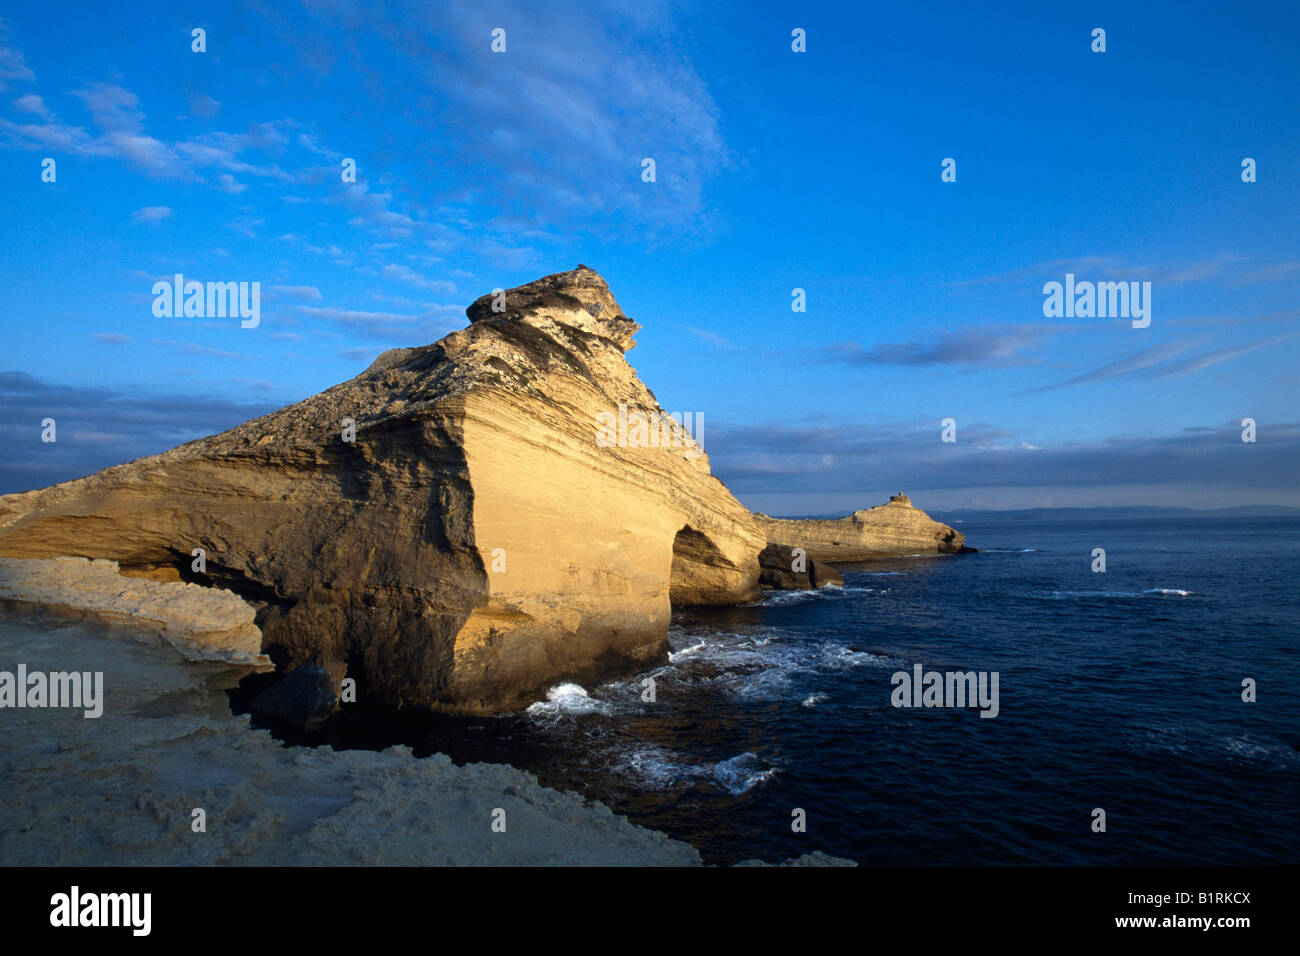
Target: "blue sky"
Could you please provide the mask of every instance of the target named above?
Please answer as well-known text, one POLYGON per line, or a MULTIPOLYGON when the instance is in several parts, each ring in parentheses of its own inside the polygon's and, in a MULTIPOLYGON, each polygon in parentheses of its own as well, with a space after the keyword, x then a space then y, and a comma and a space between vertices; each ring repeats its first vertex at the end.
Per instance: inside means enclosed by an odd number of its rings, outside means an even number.
POLYGON ((6 5, 0 37, 0 154, 5 342, 0 493, 67 479, 225 428, 354 376, 385 348, 428 343, 465 323, 464 306, 481 294, 585 263, 602 273, 626 312, 645 326, 629 359, 668 410, 702 412, 713 469, 747 505, 777 514, 866 507, 901 489, 927 508, 1115 504, 1300 504, 1300 232, 1299 7, 1294 4, 1073 4, 1049 13, 1036 4, 970 5, 731 4, 703 11, 688 3, 254 3, 137 3, 125 14, 97 4, 6 5), (151 283, 179 272, 198 280, 261 282, 262 322, 154 317, 151 283), (1152 321, 1044 318, 1042 286, 1070 272, 1083 280, 1151 281, 1152 321), (39 420, 59 421, 59 442, 39 443, 39 420), (1257 420, 1258 442, 1241 442, 1241 418, 1257 420), (356 159, 357 183, 339 181, 342 158, 356 159), (957 443, 940 442, 941 419, 957 421, 957 443), (191 52, 191 28, 206 29, 207 53, 191 52), (1090 51, 1092 28, 1106 28, 1107 52, 1090 51), (657 183, 641 182, 642 158, 656 159, 657 183), (790 51, 793 28, 807 30, 807 53, 790 51), (957 182, 940 182, 943 158, 957 160, 957 182), (1256 160, 1258 182, 1241 182, 1242 158, 1256 160), (42 158, 56 159, 57 182, 41 182, 42 158), (790 311, 793 288, 807 290, 807 312, 790 311), (490 51, 493 28, 506 29, 506 53, 490 51))

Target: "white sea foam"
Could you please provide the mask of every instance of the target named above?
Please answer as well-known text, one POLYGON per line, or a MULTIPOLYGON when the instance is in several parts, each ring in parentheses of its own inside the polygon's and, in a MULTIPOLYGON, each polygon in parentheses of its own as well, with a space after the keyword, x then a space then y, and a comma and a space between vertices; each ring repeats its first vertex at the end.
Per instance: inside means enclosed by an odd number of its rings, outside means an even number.
MULTIPOLYGON (((744 633, 715 632, 701 637, 674 629, 670 634, 670 664, 654 673, 656 680, 692 687, 709 688, 744 700, 772 700, 789 699, 803 688, 798 685, 813 675, 875 664, 888 665, 892 660, 832 640, 817 642, 784 639, 779 631, 761 630, 744 633)), ((604 696, 620 699, 625 691, 621 690, 604 696)))
POLYGON ((582 686, 572 683, 563 683, 548 690, 546 700, 536 702, 527 708, 526 712, 534 716, 553 719, 562 715, 579 716, 590 714, 611 714, 611 705, 591 697, 582 686))
POLYGON ((706 644, 702 639, 698 643, 683 648, 679 650, 669 651, 668 656, 670 663, 675 663, 679 660, 698 653, 706 648, 706 644))
POLYGON ((776 766, 765 766, 753 752, 746 752, 713 765, 702 765, 685 762, 675 753, 655 744, 631 748, 614 758, 615 767, 644 787, 660 790, 700 781, 710 781, 720 786, 733 795, 740 795, 774 778, 778 772, 776 766))
POLYGON ((1221 743, 1226 750, 1236 756, 1277 766, 1294 768, 1300 764, 1300 754, 1296 748, 1280 742, 1260 742, 1247 735, 1233 737, 1221 738, 1221 743))
POLYGON ((762 764, 753 752, 747 752, 716 764, 713 769, 713 778, 731 794, 740 795, 757 786, 774 778, 777 772, 775 766, 762 769, 762 764))
POLYGON ((666 789, 685 780, 701 776, 707 768, 683 762, 671 751, 656 745, 634 747, 622 753, 614 761, 617 768, 634 777, 640 785, 653 789, 666 789))
POLYGON ((842 669, 846 667, 856 667, 874 663, 886 663, 886 658, 863 651, 857 651, 843 645, 827 644, 820 648, 820 663, 822 667, 829 669, 842 669))
POLYGON ((872 589, 857 587, 850 587, 831 584, 813 589, 784 591, 778 590, 765 591, 761 599, 744 606, 773 605, 782 605, 802 602, 814 599, 837 599, 851 594, 868 592, 872 589))
MULTIPOLYGON (((1140 598, 1153 595, 1182 597, 1196 596, 1198 592, 1180 589, 1158 588, 1153 588, 1140 591, 1081 590, 1053 591, 1046 596, 1052 598, 1140 598)), ((1044 595, 1034 595, 1040 597, 1044 595)))

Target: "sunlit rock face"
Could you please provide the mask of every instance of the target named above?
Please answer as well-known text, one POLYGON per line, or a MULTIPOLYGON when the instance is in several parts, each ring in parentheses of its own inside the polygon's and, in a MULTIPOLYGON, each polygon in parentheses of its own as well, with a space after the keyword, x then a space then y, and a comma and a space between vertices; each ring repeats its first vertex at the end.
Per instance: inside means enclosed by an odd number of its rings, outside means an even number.
POLYGON ((665 657, 670 604, 737 603, 758 597, 758 553, 767 542, 753 517, 710 472, 707 456, 687 435, 651 428, 665 440, 648 444, 622 428, 608 441, 610 416, 645 415, 653 424, 663 411, 624 357, 639 326, 624 315, 600 275, 583 266, 477 300, 467 311, 471 324, 428 346, 390 350, 348 382, 221 434, 50 488, 0 498, 0 555, 25 558, 75 556, 116 560, 124 574, 210 585, 232 591, 254 606, 263 648, 284 671, 308 663, 345 664, 361 695, 390 704, 484 713, 523 706, 559 680, 585 683, 644 669, 665 657), (198 548, 204 549, 204 570, 194 570, 198 548))
POLYGON ((769 540, 803 548, 810 559, 829 562, 850 562, 894 555, 934 553, 960 553, 964 547, 964 535, 948 526, 933 520, 923 511, 914 507, 905 495, 892 496, 887 504, 856 511, 844 518, 833 520, 795 520, 777 519, 761 514, 754 515, 769 540))

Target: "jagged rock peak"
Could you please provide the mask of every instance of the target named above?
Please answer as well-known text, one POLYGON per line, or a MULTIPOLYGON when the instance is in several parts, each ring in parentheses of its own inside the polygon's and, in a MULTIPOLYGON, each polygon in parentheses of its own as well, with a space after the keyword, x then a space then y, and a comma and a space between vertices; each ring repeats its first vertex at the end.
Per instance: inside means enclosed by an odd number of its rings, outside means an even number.
POLYGON ((580 263, 575 269, 546 276, 514 288, 481 296, 467 308, 466 313, 471 323, 490 321, 517 321, 543 328, 549 323, 558 323, 612 340, 625 352, 636 346, 632 336, 642 327, 626 316, 612 295, 606 281, 594 270, 580 263))

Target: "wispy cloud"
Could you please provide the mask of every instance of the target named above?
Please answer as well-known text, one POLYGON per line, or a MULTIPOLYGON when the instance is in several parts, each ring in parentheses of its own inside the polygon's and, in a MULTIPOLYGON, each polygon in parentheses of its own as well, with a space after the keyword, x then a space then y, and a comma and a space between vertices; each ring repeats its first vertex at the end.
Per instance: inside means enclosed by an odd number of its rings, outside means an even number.
POLYGON ((1215 365, 1294 338, 1300 333, 1289 333, 1253 343, 1216 348, 1191 356, 1184 354, 1206 343, 1207 337, 1203 335, 1184 341, 1172 341, 1153 345, 1061 382, 1028 390, 1027 394, 1049 391, 1066 387, 1126 377, 1135 377, 1150 380, 1190 375, 1215 365))
MULTIPOLYGON (((313 5, 307 39, 301 26, 264 10, 273 28, 295 49, 304 69, 325 74, 336 70, 335 55, 347 58, 372 103, 382 106, 405 137, 413 126, 438 140, 460 163, 481 169, 494 184, 492 195, 460 187, 457 202, 524 210, 533 228, 544 230, 582 228, 696 231, 707 225, 706 185, 730 163, 715 103, 699 71, 676 49, 673 5, 606 2, 580 10, 561 5, 544 8, 522 0, 493 4, 493 21, 508 25, 506 54, 490 53, 483 8, 472 0, 455 0, 440 7, 436 20, 399 7, 362 9, 346 2, 313 5), (409 69, 380 73, 359 45, 345 41, 361 24, 390 47, 409 69), (656 160, 657 183, 641 180, 643 158, 656 160), (580 56, 555 56, 556 49, 581 50, 580 56), (400 107, 434 102, 439 109, 400 107)), ((377 224, 391 196, 371 192, 356 220, 377 224)), ((408 210, 380 223, 391 232, 413 229, 408 210)), ((396 128, 380 134, 399 139, 396 128)))
POLYGON ((136 210, 132 215, 132 221, 138 223, 157 223, 171 216, 172 210, 166 206, 149 206, 136 210))
POLYGON ((194 355, 217 358, 248 359, 251 357, 237 352, 199 345, 195 343, 173 340, 151 339, 150 344, 156 346, 168 348, 181 354, 194 355))
POLYGON ((950 282, 953 287, 960 287, 1038 281, 1045 281, 1068 272, 1078 275, 1087 273, 1109 278, 1117 267, 1118 261, 1112 257, 1098 256, 1085 256, 1080 257, 1056 259, 1009 271, 950 282))
POLYGON ((254 219, 246 216, 242 216, 223 224, 225 228, 252 239, 257 238, 257 228, 264 224, 265 220, 261 218, 254 219))
POLYGON ((1127 356, 1113 360, 1091 370, 1061 382, 1029 390, 1030 393, 1047 391, 1070 386, 1106 380, 1142 372, 1186 351, 1195 345, 1198 340, 1161 343, 1149 346, 1127 356))
POLYGON ((726 338, 716 333, 689 325, 679 323, 682 327, 695 336, 720 348, 729 349, 735 348, 733 343, 726 338))
POLYGON ((241 193, 248 188, 248 185, 237 181, 230 173, 220 173, 217 178, 219 188, 224 192, 232 194, 237 194, 241 193))
POLYGON ((859 366, 873 365, 934 366, 938 365, 1000 367, 1031 364, 1035 360, 1024 351, 1050 336, 1074 329, 1055 325, 1004 325, 935 332, 933 338, 896 343, 880 343, 867 348, 855 342, 837 344, 823 350, 824 360, 859 366))
POLYGON ((9 29, 4 20, 0 19, 0 90, 6 89, 10 80, 14 80, 30 82, 35 79, 34 73, 26 66, 23 55, 19 49, 13 45, 9 29))
POLYGON ((348 224, 357 227, 369 227, 390 235, 405 238, 415 237, 416 232, 427 228, 428 224, 418 221, 411 216, 394 208, 394 198, 391 192, 371 192, 368 183, 359 182, 347 188, 338 188, 333 194, 333 199, 348 209, 354 215, 348 224))
POLYGON ((321 306, 297 306, 297 313, 304 319, 329 322, 345 329, 352 334, 366 338, 401 345, 421 344, 434 341, 451 331, 464 325, 464 309, 459 306, 440 306, 415 314, 360 310, 321 306))
POLYGON ((29 94, 13 100, 15 108, 23 112, 31 113, 44 118, 52 118, 53 114, 46 106, 39 95, 29 94))
POLYGON ((204 94, 190 96, 189 101, 191 110, 196 117, 207 120, 213 119, 220 111, 222 104, 211 96, 204 94))
POLYGON ((1252 285, 1286 280, 1300 275, 1300 260, 1289 260, 1270 264, 1246 271, 1239 276, 1236 285, 1252 285))
POLYGON ((1299 333, 1293 333, 1286 335, 1278 336, 1267 340, 1234 347, 1222 348, 1187 358, 1178 362, 1171 363, 1154 370, 1149 377, 1154 378, 1162 378, 1192 374, 1217 364, 1296 337, 1299 333))
MULTIPOLYGON (((92 128, 59 122, 37 95, 25 96, 14 105, 41 118, 44 122, 18 123, 0 117, 0 132, 9 145, 19 148, 52 148, 83 156, 118 160, 147 176, 162 180, 204 182, 204 170, 218 170, 215 185, 227 192, 241 192, 246 186, 233 178, 236 173, 287 183, 295 182, 294 175, 280 167, 273 157, 285 152, 291 120, 257 123, 240 133, 213 131, 196 137, 168 142, 149 134, 145 128, 147 119, 136 93, 117 83, 97 82, 72 92, 90 116, 92 128), (246 156, 261 153, 266 159, 251 162, 246 156)), ((216 100, 200 98, 200 107, 216 100)))
POLYGON ((1222 279, 1239 286, 1279 280, 1293 276, 1300 268, 1299 262, 1283 262, 1249 268, 1255 260, 1229 252, 1225 252, 1211 258, 1178 263, 1155 265, 1129 261, 1116 256, 1086 256, 1053 260, 1018 269, 957 281, 950 283, 954 288, 996 284, 1032 284, 1056 280, 1068 272, 1080 279, 1116 281, 1151 281, 1153 285, 1172 286, 1222 279))
POLYGON ((322 297, 318 288, 311 286, 297 286, 275 285, 269 291, 275 295, 304 300, 318 300, 322 297))
POLYGON ((457 290, 454 283, 443 280, 430 280, 406 266, 398 264, 388 264, 383 267, 381 273, 385 278, 394 279, 412 284, 428 290, 452 294, 457 290))
POLYGON ((939 422, 890 425, 739 426, 726 422, 715 423, 707 447, 714 473, 736 493, 855 491, 866 486, 907 488, 923 480, 929 488, 1052 486, 1077 488, 1148 485, 1294 491, 1295 462, 1300 459, 1300 423, 1270 422, 1266 438, 1254 445, 1241 442, 1239 421, 1231 421, 1160 437, 1122 435, 1091 442, 1065 442, 1046 448, 1025 440, 1012 429, 976 423, 961 427, 957 444, 940 442, 939 422))

